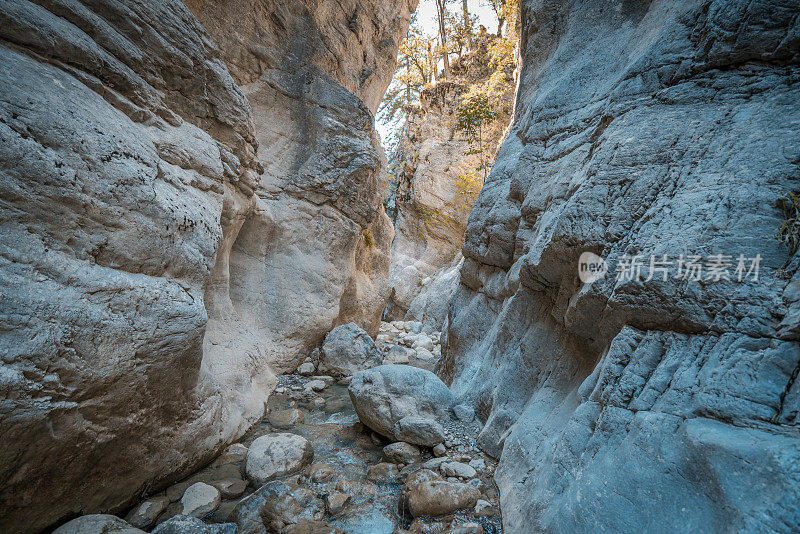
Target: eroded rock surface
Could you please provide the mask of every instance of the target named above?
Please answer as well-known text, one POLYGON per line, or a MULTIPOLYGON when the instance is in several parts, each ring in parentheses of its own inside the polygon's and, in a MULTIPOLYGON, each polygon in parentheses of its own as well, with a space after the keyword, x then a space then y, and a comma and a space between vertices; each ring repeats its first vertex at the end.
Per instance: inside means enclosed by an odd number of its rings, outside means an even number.
POLYGON ((774 206, 781 193, 798 190, 800 71, 798 67, 798 4, 794 2, 546 2, 522 1, 522 69, 513 127, 469 220, 459 290, 452 301, 440 375, 451 380, 456 397, 473 405, 485 425, 480 441, 484 449, 502 457, 495 477, 502 493, 502 515, 506 532, 588 532, 603 529, 624 532, 691 529, 712 532, 749 531, 791 531, 800 521, 798 409, 799 315, 797 260, 774 239, 783 214, 774 206), (732 256, 731 281, 675 280, 675 264, 666 282, 658 271, 648 280, 650 255, 732 256), (578 278, 577 257, 586 250, 604 256, 613 268, 607 278, 583 285, 578 278), (625 254, 645 257, 641 280, 617 280, 615 270, 625 254), (734 275, 738 255, 761 258, 759 279, 739 282, 734 275))
POLYGON ((385 301, 392 227, 383 211, 385 167, 371 115, 394 69, 395 51, 416 2, 343 3, 339 2, 227 2, 118 0, 34 2, 11 0, 0 11, 0 140, 0 286, 0 347, 3 353, 0 409, 5 447, 0 454, 0 530, 36 531, 81 512, 122 511, 136 496, 162 488, 219 452, 261 417, 265 400, 275 385, 274 370, 294 369, 332 326, 353 321, 376 332, 385 301))

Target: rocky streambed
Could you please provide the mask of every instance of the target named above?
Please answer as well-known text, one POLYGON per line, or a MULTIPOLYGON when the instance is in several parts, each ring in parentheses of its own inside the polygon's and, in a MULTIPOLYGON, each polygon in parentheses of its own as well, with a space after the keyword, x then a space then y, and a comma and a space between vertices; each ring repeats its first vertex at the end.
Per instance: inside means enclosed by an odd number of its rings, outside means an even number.
POLYGON ((420 323, 383 323, 376 344, 353 324, 335 328, 320 348, 293 374, 279 377, 279 385, 268 401, 265 417, 240 440, 203 469, 158 494, 148 496, 123 518, 107 515, 84 516, 62 526, 56 533, 126 532, 233 534, 338 532, 372 534, 403 532, 424 533, 492 533, 501 531, 497 489, 491 479, 497 462, 477 449, 475 439, 480 427, 469 408, 454 405, 448 389, 431 371, 440 354, 438 335, 422 334, 420 323), (353 376, 340 370, 361 365, 353 376), (335 369, 334 376, 317 373, 335 369))

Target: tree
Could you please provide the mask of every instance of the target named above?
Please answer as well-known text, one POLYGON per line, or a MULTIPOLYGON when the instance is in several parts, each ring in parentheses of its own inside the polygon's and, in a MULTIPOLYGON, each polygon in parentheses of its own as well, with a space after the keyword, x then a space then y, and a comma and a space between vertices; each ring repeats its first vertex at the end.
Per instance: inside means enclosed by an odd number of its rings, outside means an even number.
POLYGON ((472 20, 469 13, 468 6, 468 0, 462 0, 463 22, 463 30, 466 35, 467 39, 467 45, 468 49, 473 49, 472 32, 472 20))
POLYGON ((485 150, 483 134, 484 127, 497 118, 498 114, 486 93, 479 90, 472 91, 463 97, 461 104, 456 112, 456 129, 462 131, 466 134, 468 143, 471 147, 467 155, 475 154, 479 155, 479 165, 477 169, 482 175, 485 183, 487 170, 491 163, 485 156, 485 150))
POLYGON ((429 53, 431 38, 425 35, 413 20, 406 37, 401 43, 398 50, 397 63, 398 67, 394 77, 379 107, 379 113, 386 122, 396 121, 399 112, 418 98, 421 89, 432 82, 434 68, 433 59, 429 53))
MULTIPOLYGON (((495 13, 498 19, 497 37, 502 37, 502 30, 505 22, 516 18, 517 0, 487 0, 490 6, 495 13)), ((510 21, 508 25, 513 25, 510 21)))
POLYGON ((437 14, 439 33, 439 42, 441 49, 440 51, 443 59, 443 77, 446 79, 450 77, 449 53, 447 45, 446 30, 447 4, 448 0, 436 0, 437 14))

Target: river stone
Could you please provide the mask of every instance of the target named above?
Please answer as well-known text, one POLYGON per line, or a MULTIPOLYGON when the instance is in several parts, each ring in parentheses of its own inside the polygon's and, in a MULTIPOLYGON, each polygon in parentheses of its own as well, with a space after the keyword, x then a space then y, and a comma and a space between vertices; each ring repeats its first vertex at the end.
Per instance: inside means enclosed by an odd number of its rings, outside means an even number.
POLYGON ((54 530, 52 534, 142 534, 146 532, 134 527, 122 519, 116 516, 105 514, 92 514, 79 517, 74 519, 54 530))
POLYGON ((306 376, 311 375, 317 370, 312 362, 305 362, 299 366, 297 370, 298 374, 306 376))
POLYGON ((223 499, 232 499, 241 496, 247 488, 247 481, 240 478, 232 478, 230 479, 224 479, 211 482, 211 485, 219 490, 223 499))
POLYGON ((126 521, 136 528, 147 529, 153 526, 157 518, 167 507, 170 503, 170 499, 165 496, 160 496, 148 498, 133 508, 126 517, 126 521))
POLYGON ((340 513, 349 502, 351 498, 350 494, 338 492, 332 492, 326 498, 326 508, 331 515, 336 515, 340 513))
POLYGON ((215 467, 219 467, 230 464, 238 463, 244 461, 246 457, 248 449, 247 447, 240 443, 235 443, 226 448, 224 452, 211 464, 215 467))
POLYGON ((400 345, 392 344, 388 350, 386 355, 383 359, 382 364, 386 365, 389 364, 405 364, 409 363, 409 354, 414 352, 400 345))
POLYGON ((202 482, 198 482, 188 487, 181 499, 182 510, 182 514, 189 515, 200 518, 205 516, 212 512, 219 506, 221 499, 220 491, 212 485, 202 482))
POLYGON ((424 333, 420 333, 412 345, 413 350, 425 349, 429 351, 432 351, 434 347, 434 342, 428 335, 424 333))
POLYGON ((472 467, 470 465, 458 462, 446 462, 441 465, 440 469, 443 475, 450 477, 468 478, 472 478, 477 475, 477 471, 472 467))
POLYGON ((427 480, 416 483, 408 488, 408 503, 409 509, 414 516, 439 516, 449 514, 459 510, 468 510, 473 509, 480 495, 477 489, 468 484, 438 480, 427 480))
POLYGON ((198 518, 190 515, 177 515, 160 524, 153 530, 151 534, 238 534, 236 525, 232 523, 214 524, 207 524, 198 518))
POLYGON ((397 464, 409 464, 418 461, 421 456, 420 450, 415 445, 404 442, 397 442, 388 445, 383 448, 383 456, 386 461, 397 464))
POLYGON ((248 479, 255 484, 263 484, 277 477, 296 472, 312 461, 314 456, 314 451, 309 441, 299 435, 288 433, 267 434, 254 440, 249 449, 245 464, 245 472, 248 479))
POLYGON ((340 529, 323 520, 311 520, 302 518, 295 524, 290 525, 282 529, 281 534, 346 534, 346 531, 340 529))
POLYGON ((269 423, 274 427, 280 429, 288 429, 296 425, 304 422, 304 415, 299 409, 293 408, 288 409, 271 411, 268 417, 269 423))
POLYGON ((367 472, 366 479, 373 481, 390 481, 396 479, 399 473, 399 470, 395 464, 387 462, 382 462, 369 467, 367 472))
POLYGON ((426 438, 423 444, 407 438, 401 438, 396 435, 397 423, 405 417, 417 417, 401 428, 411 432, 420 428, 419 418, 433 420, 448 421, 454 401, 449 389, 436 375, 429 371, 410 366, 400 365, 383 365, 355 374, 350 383, 348 391, 355 410, 361 422, 377 432, 393 440, 425 445, 434 445, 442 440, 432 443, 426 438))
POLYGON ((318 372, 336 376, 351 375, 359 371, 380 365, 381 361, 380 352, 370 336, 362 329, 352 322, 337 327, 330 331, 323 342, 320 355, 320 360, 317 366, 318 372))

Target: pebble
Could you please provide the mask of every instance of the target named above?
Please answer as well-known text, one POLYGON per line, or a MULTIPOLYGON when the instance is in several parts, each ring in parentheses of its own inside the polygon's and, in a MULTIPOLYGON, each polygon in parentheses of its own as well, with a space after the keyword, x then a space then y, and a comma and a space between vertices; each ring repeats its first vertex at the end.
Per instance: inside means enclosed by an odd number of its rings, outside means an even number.
POLYGON ((445 455, 446 453, 446 448, 444 444, 441 443, 436 445, 433 448, 433 452, 436 457, 441 457, 445 455))
POLYGON ((316 370, 314 364, 310 362, 308 362, 300 365, 297 370, 298 374, 306 376, 312 375, 316 370))

